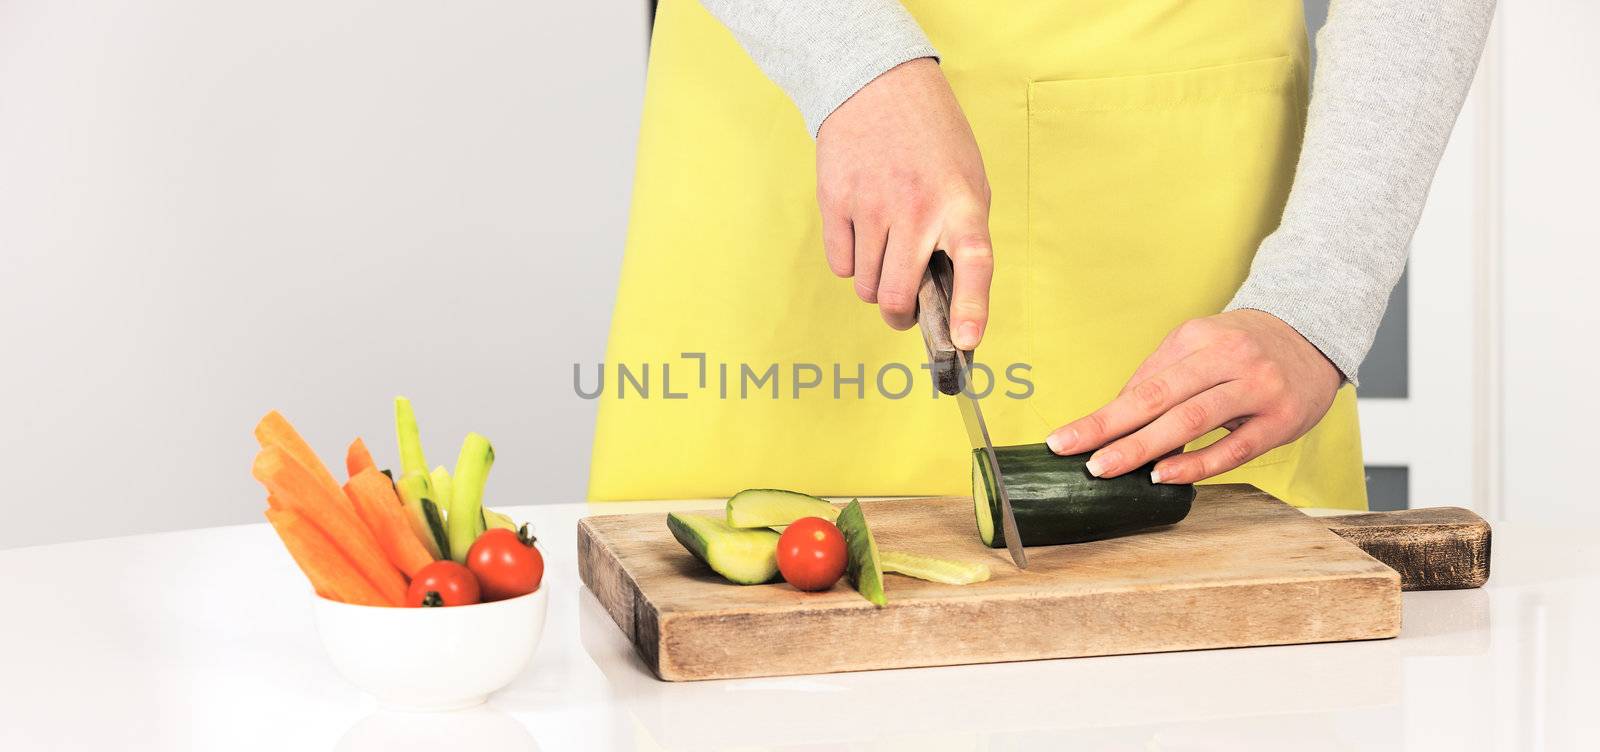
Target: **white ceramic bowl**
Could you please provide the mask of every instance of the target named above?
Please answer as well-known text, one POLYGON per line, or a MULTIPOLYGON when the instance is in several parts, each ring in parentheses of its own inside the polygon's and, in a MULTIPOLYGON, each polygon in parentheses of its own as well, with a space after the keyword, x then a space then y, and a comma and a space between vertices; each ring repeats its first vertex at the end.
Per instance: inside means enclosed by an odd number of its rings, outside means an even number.
POLYGON ((320 637, 336 669, 352 683, 375 696, 384 707, 408 710, 452 710, 482 703, 488 694, 509 684, 529 665, 539 643, 548 606, 549 572, 536 592, 502 601, 464 606, 429 608, 389 608, 346 604, 314 596, 313 609, 320 637))

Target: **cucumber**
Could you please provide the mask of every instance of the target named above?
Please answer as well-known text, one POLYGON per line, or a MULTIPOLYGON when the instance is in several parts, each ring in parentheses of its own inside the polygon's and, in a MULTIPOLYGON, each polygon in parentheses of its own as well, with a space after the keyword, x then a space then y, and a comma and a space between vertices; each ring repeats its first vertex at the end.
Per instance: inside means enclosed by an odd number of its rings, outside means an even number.
POLYGON ((840 511, 825 500, 797 492, 775 489, 747 489, 736 494, 728 500, 726 508, 727 523, 738 528, 781 527, 805 517, 818 517, 833 523, 840 511))
POLYGON ((488 438, 476 433, 469 433, 463 443, 452 479, 452 494, 448 521, 448 540, 452 559, 458 563, 465 563, 468 550, 476 539, 484 530, 484 517, 482 511, 482 500, 488 474, 494 461, 494 452, 488 438))
POLYGON ((720 519, 701 515, 668 513, 667 525, 674 537, 691 553, 724 578, 736 584, 751 585, 772 582, 778 575, 776 556, 779 534, 765 528, 743 529, 733 527, 720 519))
POLYGON ((403 475, 394 485, 405 507, 410 528, 422 542, 428 553, 437 560, 449 558, 448 542, 444 522, 432 497, 427 475, 411 473, 403 475))
POLYGON ((451 551, 448 541, 447 524, 439 506, 430 499, 424 498, 420 503, 426 523, 430 532, 438 542, 441 560, 452 558, 451 551))
MULTIPOLYGON (((1090 453, 1065 456, 1054 455, 1044 443, 995 448, 1000 474, 1007 488, 1023 546, 1055 545, 1104 539, 1152 527, 1177 523, 1187 516, 1196 493, 1193 485, 1155 484, 1149 478, 1154 463, 1116 478, 1097 478, 1084 469, 1090 453)), ((1006 547, 1003 532, 996 523, 1000 513, 993 473, 983 449, 973 451, 973 491, 979 536, 983 543, 994 548, 1006 547)))
POLYGON ((433 490, 433 497, 442 510, 448 510, 451 504, 453 485, 449 471, 442 465, 434 468, 430 476, 430 483, 433 490))
POLYGON ((881 569, 887 573, 894 573, 942 584, 962 585, 985 581, 990 578, 991 574, 988 564, 945 560, 898 551, 883 551, 880 557, 881 569))
POLYGON ((395 422, 401 460, 402 475, 412 473, 427 474, 428 469, 421 443, 418 424, 410 401, 405 397, 398 395, 395 399, 395 422))
POLYGON ((862 508, 858 500, 853 500, 839 514, 835 523, 846 539, 848 557, 846 574, 862 596, 879 607, 888 605, 883 587, 882 574, 878 549, 867 525, 862 508))
POLYGON ((516 522, 507 515, 497 512, 486 507, 482 509, 486 529, 495 529, 497 528, 510 530, 514 532, 518 530, 518 526, 516 522))

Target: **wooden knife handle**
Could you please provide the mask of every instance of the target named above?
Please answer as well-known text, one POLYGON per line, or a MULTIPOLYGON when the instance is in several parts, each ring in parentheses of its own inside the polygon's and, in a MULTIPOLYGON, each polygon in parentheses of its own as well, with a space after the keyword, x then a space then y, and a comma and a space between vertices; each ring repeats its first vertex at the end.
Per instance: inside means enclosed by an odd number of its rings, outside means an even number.
MULTIPOLYGON (((942 394, 953 395, 960 391, 963 377, 950 332, 950 311, 953 280, 953 264, 944 251, 935 251, 924 274, 917 295, 917 321, 923 336, 936 386, 942 394)), ((971 362, 971 351, 968 351, 968 362, 971 362)))
POLYGON ((1319 518, 1328 528, 1400 574, 1403 590, 1445 590, 1478 588, 1487 581, 1490 573, 1491 529, 1487 522, 1471 511, 1457 507, 1439 507, 1319 518))

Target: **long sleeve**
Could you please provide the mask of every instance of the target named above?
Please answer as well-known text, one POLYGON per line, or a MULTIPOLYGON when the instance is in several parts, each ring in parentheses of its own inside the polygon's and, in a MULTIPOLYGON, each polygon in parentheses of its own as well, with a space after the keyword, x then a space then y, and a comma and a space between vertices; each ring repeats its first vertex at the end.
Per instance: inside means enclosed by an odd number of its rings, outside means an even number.
POLYGON ((1474 76, 1493 13, 1495 0, 1335 0, 1318 38, 1318 60, 1302 153, 1281 224, 1258 248, 1250 273, 1226 309, 1255 308, 1278 316, 1315 344, 1353 384, 1400 274, 1436 168, 1474 76))
POLYGON ((858 90, 889 69, 909 60, 938 55, 922 30, 898 0, 701 0, 702 4, 729 29, 765 74, 786 92, 797 105, 812 136, 816 135, 826 117, 858 90))

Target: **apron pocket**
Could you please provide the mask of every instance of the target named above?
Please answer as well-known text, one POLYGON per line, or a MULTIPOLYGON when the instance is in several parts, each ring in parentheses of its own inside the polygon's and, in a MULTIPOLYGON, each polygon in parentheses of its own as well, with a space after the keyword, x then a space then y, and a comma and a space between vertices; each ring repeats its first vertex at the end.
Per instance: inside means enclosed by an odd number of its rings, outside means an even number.
MULTIPOLYGON (((1176 72, 1089 79, 1031 81, 1028 94, 1028 222, 1026 306, 1036 392, 1030 402, 1052 428, 1088 413, 1113 398, 1140 362, 1183 320, 1219 313, 1244 279, 1259 242, 1277 226, 1292 177, 1303 127, 1304 85, 1297 59, 1286 56, 1176 72)), ((1284 462, 1296 450, 1293 444, 1269 452, 1246 467, 1284 462)), ((1219 429, 1189 446, 1194 449, 1224 435, 1219 429)))

